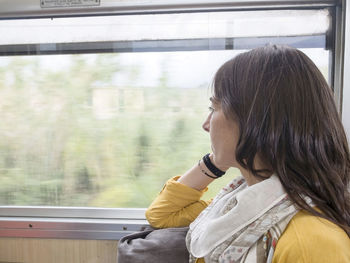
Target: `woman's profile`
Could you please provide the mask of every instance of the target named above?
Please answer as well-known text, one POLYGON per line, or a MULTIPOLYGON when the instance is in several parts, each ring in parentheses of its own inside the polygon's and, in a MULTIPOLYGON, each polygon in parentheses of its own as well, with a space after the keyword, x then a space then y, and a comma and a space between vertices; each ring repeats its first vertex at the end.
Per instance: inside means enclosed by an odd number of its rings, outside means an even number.
POLYGON ((226 262, 321 263, 350 262, 350 157, 347 139, 333 99, 332 91, 321 73, 310 59, 299 50, 285 46, 268 45, 238 55, 221 66, 214 77, 209 117, 203 122, 203 129, 210 133, 212 153, 206 154, 189 170, 181 176, 171 178, 146 212, 146 216, 151 225, 158 228, 190 226, 186 238, 187 248, 190 254, 190 262, 226 262), (242 174, 221 190, 213 200, 205 201, 200 199, 209 184, 214 180, 218 180, 231 167, 237 167, 242 174))

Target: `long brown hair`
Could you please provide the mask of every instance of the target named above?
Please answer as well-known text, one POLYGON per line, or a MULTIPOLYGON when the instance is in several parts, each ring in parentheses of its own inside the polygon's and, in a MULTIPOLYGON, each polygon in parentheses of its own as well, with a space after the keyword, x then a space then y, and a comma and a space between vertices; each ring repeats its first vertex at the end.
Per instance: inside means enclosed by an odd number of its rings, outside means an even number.
POLYGON ((312 214, 328 219, 344 229, 350 237, 350 198, 349 189, 350 161, 348 144, 342 123, 334 102, 332 91, 321 73, 315 65, 305 54, 298 50, 287 46, 268 45, 241 54, 225 63, 216 73, 213 83, 213 89, 214 98, 220 102, 226 116, 238 122, 240 132, 235 154, 236 159, 243 168, 249 170, 255 177, 264 177, 265 172, 274 173, 278 176, 289 197, 302 209, 306 210, 312 214), (254 168, 254 159, 257 155, 268 168, 258 170, 254 168), (303 200, 306 195, 310 198, 319 210, 314 209, 303 200))

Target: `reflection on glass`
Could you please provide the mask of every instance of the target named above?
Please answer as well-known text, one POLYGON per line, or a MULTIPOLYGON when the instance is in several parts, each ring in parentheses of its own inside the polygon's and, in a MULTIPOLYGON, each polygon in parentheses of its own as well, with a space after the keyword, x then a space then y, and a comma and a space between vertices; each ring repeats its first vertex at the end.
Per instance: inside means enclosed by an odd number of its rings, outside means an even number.
MULTIPOLYGON (((242 51, 199 51, 189 52, 139 53, 12 57, 1 57, 0 62, 0 118, 2 123, 0 131, 0 205, 94 206, 101 207, 146 207, 154 198, 166 180, 172 176, 181 175, 210 149, 210 142, 208 134, 202 130, 201 125, 207 113, 208 99, 210 95, 209 87, 214 73, 220 65, 242 51)), ((306 49, 305 51, 316 63, 326 75, 328 71, 328 52, 321 49, 306 49)), ((211 197, 228 181, 238 173, 234 170, 217 182, 210 189, 205 198, 211 197)))

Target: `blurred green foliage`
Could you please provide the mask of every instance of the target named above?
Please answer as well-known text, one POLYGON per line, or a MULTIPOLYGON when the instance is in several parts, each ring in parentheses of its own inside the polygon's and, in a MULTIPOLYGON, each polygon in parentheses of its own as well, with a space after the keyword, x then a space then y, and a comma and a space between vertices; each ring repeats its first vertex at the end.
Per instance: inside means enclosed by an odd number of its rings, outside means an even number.
MULTIPOLYGON (((155 87, 132 85, 133 79, 138 77, 138 68, 123 69, 118 62, 118 54, 101 54, 93 56, 93 61, 85 55, 70 56, 70 63, 54 71, 46 70, 35 57, 12 57, 6 65, 0 66, 0 138, 0 205, 90 206, 103 207, 147 207, 161 189, 166 180, 175 175, 180 175, 193 166, 201 156, 210 151, 210 138, 200 127, 206 115, 209 91, 206 87, 180 88, 170 87, 165 72, 155 87), (117 72, 125 74, 130 78, 130 86, 121 87, 114 84, 113 77, 117 72)), ((214 183, 204 198, 210 198, 238 172, 233 170, 221 180, 214 183)))

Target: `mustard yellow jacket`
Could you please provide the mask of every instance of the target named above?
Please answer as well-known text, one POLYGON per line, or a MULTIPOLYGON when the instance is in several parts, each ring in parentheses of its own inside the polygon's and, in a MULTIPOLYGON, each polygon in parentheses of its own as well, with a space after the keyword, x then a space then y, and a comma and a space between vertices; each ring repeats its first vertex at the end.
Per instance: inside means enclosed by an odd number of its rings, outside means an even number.
MULTIPOLYGON (((291 220, 284 232, 278 241, 273 259, 273 263, 350 263, 350 240, 345 231, 336 225, 329 221, 312 215, 305 211, 299 211, 291 220)), ((211 201, 200 200, 202 195, 207 189, 199 191, 177 182, 178 177, 174 177, 165 184, 162 190, 147 210, 146 213, 146 218, 152 226, 157 228, 178 227, 188 226, 211 201)), ((204 259, 198 259, 196 263, 204 263, 204 259)))

